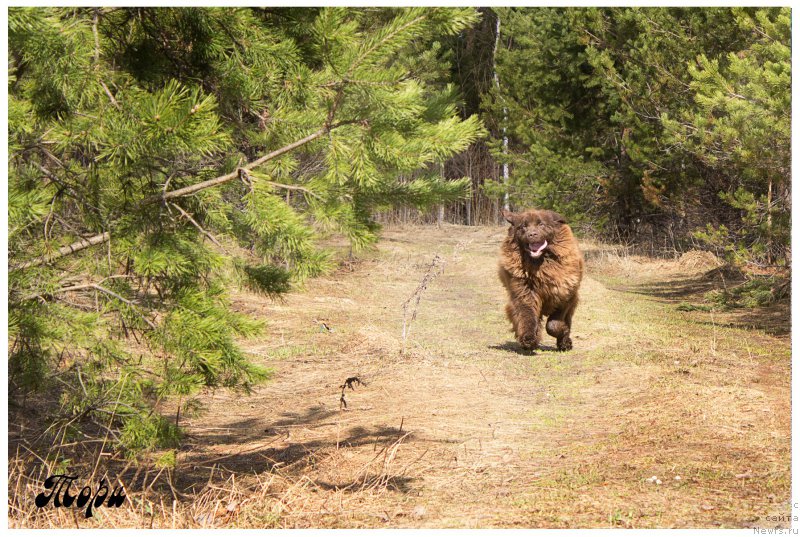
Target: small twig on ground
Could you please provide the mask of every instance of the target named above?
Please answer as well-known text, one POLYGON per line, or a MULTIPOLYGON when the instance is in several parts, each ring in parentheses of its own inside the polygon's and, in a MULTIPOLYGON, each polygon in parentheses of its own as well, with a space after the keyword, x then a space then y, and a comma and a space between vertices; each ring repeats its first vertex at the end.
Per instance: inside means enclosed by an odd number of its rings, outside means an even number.
POLYGON ((445 263, 444 259, 437 253, 427 268, 426 272, 413 294, 402 304, 403 312, 402 346, 401 353, 404 354, 407 337, 410 330, 410 325, 416 318, 418 307, 423 293, 434 279, 443 272, 445 263), (408 311, 413 301, 413 307, 410 320, 408 318, 408 311))
POLYGON ((344 382, 340 387, 342 391, 341 390, 340 405, 340 410, 343 410, 347 408, 347 403, 345 397, 345 391, 348 387, 353 391, 356 384, 365 386, 368 384, 359 377, 355 376, 347 378, 344 382))

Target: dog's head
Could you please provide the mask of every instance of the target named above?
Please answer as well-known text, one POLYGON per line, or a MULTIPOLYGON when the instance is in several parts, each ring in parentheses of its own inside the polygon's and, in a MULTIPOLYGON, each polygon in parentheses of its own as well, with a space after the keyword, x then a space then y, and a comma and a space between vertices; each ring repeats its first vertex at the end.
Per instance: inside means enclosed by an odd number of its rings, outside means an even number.
POLYGON ((557 241, 560 230, 566 223, 566 219, 558 213, 548 210, 530 210, 525 212, 515 213, 508 211, 503 211, 503 216, 511 225, 510 231, 524 256, 534 260, 540 259, 553 245, 557 241))

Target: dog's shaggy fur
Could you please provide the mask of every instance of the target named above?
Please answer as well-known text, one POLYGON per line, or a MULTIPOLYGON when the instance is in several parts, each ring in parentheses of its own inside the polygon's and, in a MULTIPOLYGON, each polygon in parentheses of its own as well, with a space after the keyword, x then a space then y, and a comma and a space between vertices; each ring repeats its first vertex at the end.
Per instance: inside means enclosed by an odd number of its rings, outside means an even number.
POLYGON ((583 273, 583 259, 576 240, 564 217, 552 211, 544 210, 531 210, 523 213, 504 212, 504 216, 511 225, 507 237, 502 244, 499 272, 500 279, 509 292, 510 300, 506 307, 506 313, 512 324, 518 342, 527 350, 536 349, 540 343, 542 316, 547 316, 546 332, 557 339, 557 350, 564 351, 572 349, 570 334, 573 315, 578 303, 578 291, 583 273))

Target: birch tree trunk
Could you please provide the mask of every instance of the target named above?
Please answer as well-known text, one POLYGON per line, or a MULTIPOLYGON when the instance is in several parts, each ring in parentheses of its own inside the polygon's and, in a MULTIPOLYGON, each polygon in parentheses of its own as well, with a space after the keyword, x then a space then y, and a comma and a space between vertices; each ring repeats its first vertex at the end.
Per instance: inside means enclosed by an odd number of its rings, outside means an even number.
MULTIPOLYGON (((503 124, 502 128, 503 140, 502 146, 503 150, 502 181, 504 186, 503 203, 504 210, 510 210, 508 185, 509 181, 509 169, 507 161, 508 147, 508 139, 506 131, 507 116, 508 112, 505 106, 503 108, 503 124)), ((496 14, 497 18, 496 23, 496 35, 493 53, 493 76, 496 88, 498 91, 498 99, 500 87, 496 64, 496 58, 500 37, 500 19, 499 14, 496 14)))

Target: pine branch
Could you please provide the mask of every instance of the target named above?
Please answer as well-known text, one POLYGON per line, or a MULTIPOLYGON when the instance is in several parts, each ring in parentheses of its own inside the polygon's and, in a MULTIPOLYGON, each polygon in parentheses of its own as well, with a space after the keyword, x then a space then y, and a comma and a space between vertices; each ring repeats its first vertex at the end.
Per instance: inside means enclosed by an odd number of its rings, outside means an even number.
POLYGON ((53 253, 40 256, 23 263, 9 267, 10 271, 20 270, 41 265, 95 245, 101 244, 109 241, 111 237, 110 232, 105 232, 86 239, 82 239, 72 244, 63 247, 53 253))
POLYGON ((88 284, 82 284, 65 287, 52 291, 46 293, 26 296, 23 300, 28 300, 46 295, 55 295, 73 291, 88 289, 94 289, 110 296, 130 306, 154 331, 158 327, 148 318, 138 310, 135 303, 123 297, 117 293, 106 288, 96 283, 90 283, 88 284))
POLYGON ((228 253, 224 246, 209 232, 204 229, 200 225, 191 215, 178 205, 174 203, 169 204, 174 207, 187 219, 203 234, 213 243, 227 253, 228 253))
POLYGON ((202 190, 222 184, 239 177, 239 169, 250 170, 268 161, 283 155, 316 139, 341 126, 360 122, 362 120, 350 120, 337 123, 330 126, 323 127, 317 131, 305 137, 255 160, 239 168, 228 174, 212 179, 165 193, 163 195, 150 198, 147 201, 152 203, 163 200, 168 200, 193 194, 202 190))
MULTIPOLYGON (((193 194, 202 190, 223 184, 238 177, 240 169, 249 170, 306 144, 341 126, 358 123, 363 120, 347 120, 325 127, 303 138, 285 146, 247 164, 228 174, 209 180, 145 199, 142 205, 173 199, 193 194)), ((16 271, 42 265, 89 247, 107 242, 112 238, 110 232, 105 232, 61 248, 54 253, 40 256, 20 264, 8 267, 10 271, 16 271)), ((285 188, 289 185, 280 185, 285 188)))
MULTIPOLYGON (((65 189, 72 193, 79 202, 95 210, 100 215, 100 209, 87 201, 71 184, 66 181, 61 179, 48 169, 42 165, 37 163, 36 165, 43 174, 44 174, 63 189, 65 189)), ((62 167, 64 167, 62 163, 58 162, 62 167)))
POLYGON ((361 53, 359 57, 353 62, 348 70, 348 75, 355 72, 362 62, 383 45, 390 41, 397 35, 428 17, 427 14, 423 14, 416 17, 399 27, 385 35, 383 38, 376 42, 369 48, 365 51, 361 53))
POLYGON ((290 185, 269 181, 267 181, 266 184, 277 188, 294 191, 300 191, 305 193, 319 200, 322 200, 322 197, 305 187, 297 185, 290 185))
POLYGON ((153 330, 157 330, 157 326, 149 319, 143 314, 137 310, 134 304, 130 300, 126 299, 120 295, 97 284, 91 284, 87 287, 92 288, 109 295, 129 305, 133 310, 137 312, 140 316, 153 330))

